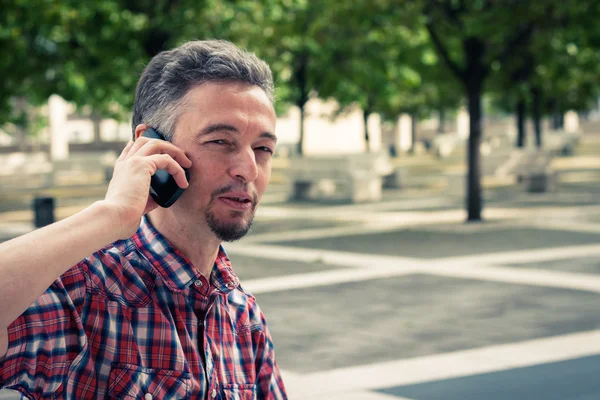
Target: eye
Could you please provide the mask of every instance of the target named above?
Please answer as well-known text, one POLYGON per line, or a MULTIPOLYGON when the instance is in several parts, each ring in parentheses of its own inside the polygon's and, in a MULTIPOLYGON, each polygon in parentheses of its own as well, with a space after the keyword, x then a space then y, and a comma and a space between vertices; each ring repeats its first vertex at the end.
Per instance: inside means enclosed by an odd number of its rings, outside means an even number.
POLYGON ((218 140, 214 140, 209 142, 209 143, 222 144, 228 144, 225 140, 219 139, 218 140))
POLYGON ((270 148, 266 146, 260 146, 255 149, 266 152, 270 154, 273 154, 273 150, 270 148))

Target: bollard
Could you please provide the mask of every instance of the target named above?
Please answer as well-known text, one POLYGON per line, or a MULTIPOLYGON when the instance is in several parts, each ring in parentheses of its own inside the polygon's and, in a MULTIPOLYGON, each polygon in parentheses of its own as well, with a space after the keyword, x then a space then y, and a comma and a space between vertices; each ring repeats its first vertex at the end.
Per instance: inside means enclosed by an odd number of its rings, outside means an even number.
POLYGON ((54 223, 54 198, 50 197, 36 197, 33 204, 35 217, 35 225, 37 228, 45 226, 54 223))

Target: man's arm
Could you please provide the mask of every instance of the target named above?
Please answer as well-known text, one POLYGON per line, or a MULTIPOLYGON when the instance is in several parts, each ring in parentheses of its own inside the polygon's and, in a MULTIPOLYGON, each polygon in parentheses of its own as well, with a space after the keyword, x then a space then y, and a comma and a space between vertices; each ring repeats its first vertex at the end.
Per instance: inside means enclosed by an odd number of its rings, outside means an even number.
POLYGON ((174 176, 179 186, 188 187, 182 167, 191 167, 191 162, 180 149, 168 142, 141 138, 128 144, 115 164, 114 174, 104 200, 95 203, 81 212, 70 217, 12 240, 0 244, 0 328, 0 360, 6 355, 8 341, 7 334, 7 327, 32 304, 57 278, 82 259, 116 240, 131 237, 139 227, 141 216, 158 206, 149 196, 150 178, 157 169, 165 169, 174 176))

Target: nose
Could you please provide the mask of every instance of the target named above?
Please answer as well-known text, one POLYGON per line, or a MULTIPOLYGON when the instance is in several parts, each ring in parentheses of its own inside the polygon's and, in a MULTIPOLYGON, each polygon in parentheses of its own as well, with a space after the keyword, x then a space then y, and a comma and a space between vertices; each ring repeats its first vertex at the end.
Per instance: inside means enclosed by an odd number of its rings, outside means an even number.
POLYGON ((243 149, 235 153, 235 157, 231 160, 230 173, 232 177, 241 181, 244 183, 252 182, 258 178, 258 167, 256 161, 255 154, 252 149, 243 149))

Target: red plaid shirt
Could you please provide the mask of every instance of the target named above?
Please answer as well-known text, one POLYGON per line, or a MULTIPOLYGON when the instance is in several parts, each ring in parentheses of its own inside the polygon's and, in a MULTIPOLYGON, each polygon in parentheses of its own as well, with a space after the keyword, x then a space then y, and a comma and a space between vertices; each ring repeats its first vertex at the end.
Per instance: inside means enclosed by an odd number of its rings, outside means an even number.
POLYGON ((50 398, 65 399, 143 399, 149 393, 154 400, 177 399, 215 399, 232 400, 261 399, 286 399, 285 389, 275 360, 273 344, 264 317, 253 296, 242 289, 226 254, 221 248, 209 282, 144 218, 139 230, 131 239, 116 242, 82 261, 63 275, 21 316, 8 328, 9 346, 5 359, 0 364, 0 387, 14 388, 30 399, 50 398))

